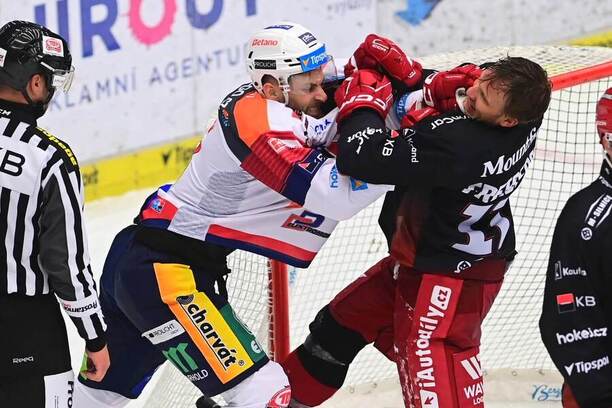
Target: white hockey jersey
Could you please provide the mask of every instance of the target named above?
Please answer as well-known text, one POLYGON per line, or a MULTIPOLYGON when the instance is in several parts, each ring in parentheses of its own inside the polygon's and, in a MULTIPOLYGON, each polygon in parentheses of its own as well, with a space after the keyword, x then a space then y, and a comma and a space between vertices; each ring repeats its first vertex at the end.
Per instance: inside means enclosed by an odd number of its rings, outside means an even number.
POLYGON ((185 236, 227 247, 250 251, 299 267, 307 267, 335 228, 339 220, 350 218, 393 187, 380 185, 370 185, 338 173, 333 155, 323 146, 309 147, 315 141, 329 141, 335 132, 335 111, 321 120, 298 114, 283 104, 263 97, 249 84, 240 87, 229 95, 220 105, 217 118, 196 150, 187 169, 168 191, 161 189, 143 208, 141 215, 142 224, 166 229, 185 236))

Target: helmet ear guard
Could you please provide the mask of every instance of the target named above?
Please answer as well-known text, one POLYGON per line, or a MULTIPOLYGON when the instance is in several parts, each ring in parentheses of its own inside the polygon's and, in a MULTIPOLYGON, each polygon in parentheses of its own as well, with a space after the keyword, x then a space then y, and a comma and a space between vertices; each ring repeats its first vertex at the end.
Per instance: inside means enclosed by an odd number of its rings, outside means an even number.
POLYGON ((288 103, 288 93, 290 89, 289 78, 294 75, 311 71, 322 67, 331 60, 325 49, 325 45, 321 42, 306 28, 298 24, 290 22, 282 22, 263 29, 255 33, 248 43, 246 64, 248 73, 255 88, 261 93, 263 89, 263 77, 268 75, 276 79, 283 92, 285 103, 288 103))

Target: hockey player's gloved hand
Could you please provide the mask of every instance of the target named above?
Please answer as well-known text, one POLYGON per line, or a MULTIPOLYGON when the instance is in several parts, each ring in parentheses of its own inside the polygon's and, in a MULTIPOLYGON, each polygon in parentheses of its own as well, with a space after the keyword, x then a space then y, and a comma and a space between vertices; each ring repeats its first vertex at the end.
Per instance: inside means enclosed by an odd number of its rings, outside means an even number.
POLYGON ((356 70, 361 69, 372 69, 377 70, 387 75, 390 79, 393 85, 394 90, 400 93, 404 93, 417 84, 422 79, 422 69, 421 64, 407 57, 400 47, 392 41, 374 34, 370 34, 366 38, 353 54, 344 68, 345 76, 348 77, 356 70))
POLYGON ((365 108, 373 109, 380 114, 384 120, 392 104, 392 89, 390 81, 382 73, 367 69, 363 69, 357 71, 345 80, 335 94, 335 100, 340 110, 339 110, 336 120, 339 123, 348 115, 356 109, 365 108))
POLYGON ((430 116, 434 116, 439 114, 439 112, 433 108, 427 106, 426 108, 414 110, 407 112, 405 116, 401 119, 401 129, 411 127, 420 121, 430 116))
POLYGON ((434 73, 428 76, 425 80, 423 87, 424 102, 429 106, 434 108, 440 112, 444 112, 458 108, 456 97, 456 91, 460 88, 466 89, 472 86, 475 80, 479 78, 482 72, 478 66, 471 64, 467 64, 455 68, 451 70, 434 73))

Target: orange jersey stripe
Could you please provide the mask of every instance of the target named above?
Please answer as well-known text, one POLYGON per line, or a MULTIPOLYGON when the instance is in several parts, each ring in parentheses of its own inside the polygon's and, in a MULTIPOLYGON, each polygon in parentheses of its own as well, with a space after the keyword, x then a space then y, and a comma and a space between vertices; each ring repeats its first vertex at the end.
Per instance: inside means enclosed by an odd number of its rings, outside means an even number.
POLYGON ((267 133, 270 129, 268 118, 267 106, 267 102, 259 93, 255 92, 247 95, 236 102, 234 110, 234 119, 237 127, 239 138, 250 148, 253 143, 263 134, 267 133))

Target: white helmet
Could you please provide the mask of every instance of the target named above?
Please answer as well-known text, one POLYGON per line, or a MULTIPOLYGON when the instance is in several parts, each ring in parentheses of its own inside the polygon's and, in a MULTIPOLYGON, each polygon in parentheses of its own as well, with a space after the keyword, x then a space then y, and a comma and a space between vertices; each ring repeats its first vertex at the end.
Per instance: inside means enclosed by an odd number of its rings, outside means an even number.
POLYGON ((323 43, 316 38, 310 31, 301 25, 290 22, 282 22, 263 29, 254 34, 250 40, 248 45, 246 63, 251 80, 256 89, 261 92, 263 87, 262 80, 265 74, 273 77, 279 82, 285 98, 285 102, 288 102, 289 82, 289 76, 310 71, 321 67, 330 60, 323 43))

